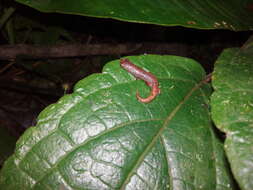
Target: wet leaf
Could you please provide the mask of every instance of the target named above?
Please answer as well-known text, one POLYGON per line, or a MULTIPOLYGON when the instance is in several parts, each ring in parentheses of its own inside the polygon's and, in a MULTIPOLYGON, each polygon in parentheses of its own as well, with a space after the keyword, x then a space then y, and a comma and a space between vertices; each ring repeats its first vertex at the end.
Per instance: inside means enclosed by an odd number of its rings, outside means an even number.
POLYGON ((65 0, 18 0, 16 1, 44 12, 54 12, 87 16, 106 18, 112 18, 125 21, 143 23, 147 23, 170 26, 178 25, 193 28, 211 29, 222 28, 233 30, 253 30, 253 4, 252 0, 248 1, 249 0, 222 0, 224 1, 214 0, 210 1, 196 0, 187 1, 183 0, 148 0, 91 0, 77 0, 73 1, 65 0))
POLYGON ((253 186, 253 45, 252 40, 240 49, 241 48, 234 48, 225 50, 216 62, 213 77, 213 86, 215 91, 211 98, 212 110, 212 116, 215 123, 219 129, 226 133, 225 149, 234 175, 241 188, 244 190, 251 190, 253 186))
POLYGON ((28 129, 18 141, 16 151, 5 163, 0 175, 0 189, 58 189, 63 187, 69 189, 93 189, 97 190, 104 189, 188 189, 195 190, 233 189, 233 187, 221 144, 215 136, 212 130, 208 104, 210 89, 203 80, 205 74, 201 66, 191 59, 173 56, 142 55, 144 56, 128 57, 134 63, 142 68, 151 72, 158 78, 161 90, 160 94, 150 103, 141 103, 136 98, 137 89, 143 97, 149 94, 150 89, 143 81, 137 80, 130 74, 120 67, 119 60, 108 63, 100 74, 94 74, 78 82, 73 93, 62 98, 56 103, 46 108, 39 116, 37 126, 28 129))

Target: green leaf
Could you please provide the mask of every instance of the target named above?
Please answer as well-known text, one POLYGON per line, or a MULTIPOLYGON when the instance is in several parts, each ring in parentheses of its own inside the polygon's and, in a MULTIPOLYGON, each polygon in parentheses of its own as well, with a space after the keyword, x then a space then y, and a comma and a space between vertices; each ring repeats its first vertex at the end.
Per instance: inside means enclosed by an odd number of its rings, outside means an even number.
POLYGON ((196 0, 187 1, 183 0, 118 0, 77 0, 73 1, 65 0, 15 0, 18 2, 34 8, 43 12, 54 12, 87 16, 108 18, 112 18, 125 21, 143 23, 147 23, 170 26, 178 25, 193 28, 211 29, 222 28, 233 30, 248 30, 253 29, 253 0, 214 0, 210 1, 196 0))
POLYGON ((24 43, 25 40, 27 43, 38 44, 46 44, 44 45, 54 44, 58 42, 62 42, 66 40, 68 41, 72 41, 73 40, 70 34, 63 28, 59 26, 49 25, 45 25, 37 21, 32 18, 25 17, 23 16, 17 15, 14 20, 17 42, 20 43, 24 43), (64 40, 61 39, 64 38, 64 40))
MULTIPOLYGON (((15 8, 11 7, 8 8, 4 8, 6 9, 2 10, 4 12, 2 13, 4 14, 0 15, 0 31, 4 25, 8 21, 15 11, 15 8)), ((4 9, 2 7, 1 7, 1 9, 4 9)))
POLYGON ((104 68, 102 74, 94 74, 82 80, 76 85, 73 93, 62 98, 56 103, 45 109, 39 116, 37 126, 28 129, 18 141, 16 151, 8 160, 1 171, 0 178, 0 189, 10 190, 15 189, 36 189, 40 190, 51 189, 93 189, 97 190, 104 189, 150 189, 215 190, 233 189, 233 184, 226 163, 221 143, 216 138, 212 130, 208 104, 210 89, 203 81, 205 74, 201 66, 191 59, 173 56, 142 55, 144 56, 128 57, 132 62, 157 76, 162 92, 151 102, 146 104, 139 102, 136 98, 137 89, 142 96, 148 95, 150 90, 144 82, 136 79, 130 74, 121 68, 118 60, 108 63, 104 68))
POLYGON ((211 98, 212 114, 213 119, 217 127, 222 131, 226 133, 225 149, 234 175, 241 188, 244 190, 252 190, 253 186, 253 44, 251 40, 251 44, 246 45, 240 49, 236 48, 228 49, 224 51, 215 64, 215 69, 213 75, 213 87, 215 91, 211 98))

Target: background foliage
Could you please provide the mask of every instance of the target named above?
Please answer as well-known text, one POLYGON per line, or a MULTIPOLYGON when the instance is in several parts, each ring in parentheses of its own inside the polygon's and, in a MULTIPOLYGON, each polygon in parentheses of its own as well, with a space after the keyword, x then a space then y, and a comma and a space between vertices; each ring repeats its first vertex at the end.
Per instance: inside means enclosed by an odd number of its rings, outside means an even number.
POLYGON ((132 22, 149 23, 169 26, 178 25, 194 28, 210 29, 213 28, 236 30, 248 30, 253 28, 253 13, 252 9, 253 1, 245 0, 240 1, 236 0, 223 0, 222 2, 218 0, 209 1, 195 0, 187 1, 183 0, 177 1, 179 0, 155 0, 151 1, 139 0, 95 0, 91 1, 87 0, 76 0, 75 3, 64 0, 45 1, 35 0, 16 0, 19 2, 45 12, 58 12, 68 14, 75 14, 89 16, 108 18, 112 18, 132 22))
MULTIPOLYGON (((0 173, 0 189, 135 189, 234 189, 251 190, 253 186, 252 117, 253 110, 252 101, 253 74, 252 55, 252 38, 240 48, 243 41, 237 42, 234 37, 239 33, 233 33, 233 37, 226 41, 227 33, 215 36, 215 32, 221 34, 225 31, 201 31, 179 28, 175 29, 156 26, 157 30, 150 30, 151 25, 131 24, 126 25, 112 20, 113 25, 107 24, 107 20, 90 20, 84 17, 48 14, 42 14, 15 3, 2 1, 0 5, 1 11, 0 24, 2 41, 14 46, 18 43, 35 44, 39 46, 80 42, 84 44, 105 42, 116 43, 131 39, 138 41, 145 39, 172 43, 176 40, 176 49, 175 54, 193 57, 201 62, 203 67, 209 72, 213 71, 212 78, 213 94, 205 78, 205 72, 198 62, 188 58, 173 56, 146 55, 128 57, 136 64, 158 76, 162 93, 150 104, 142 104, 137 101, 135 95, 137 89, 143 96, 148 95, 150 90, 143 81, 138 80, 119 67, 119 55, 90 57, 83 59, 66 59, 54 60, 50 59, 30 60, 28 55, 18 55, 14 62, 3 62, 6 66, 0 70, 7 85, 1 86, 4 91, 0 93, 4 100, 10 97, 22 103, 16 104, 14 109, 6 109, 10 104, 2 103, 0 107, 0 120, 2 112, 13 118, 17 127, 14 136, 19 136, 29 125, 37 125, 27 129, 17 142, 15 152, 5 163, 0 173), (54 101, 64 94, 58 102, 49 106, 41 113, 36 121, 28 121, 21 113, 25 111, 36 116, 42 108, 38 109, 34 100, 36 96, 17 95, 5 89, 23 90, 52 97, 54 101), (104 68, 101 74, 94 74, 80 80, 91 73, 99 72, 103 64, 114 58, 104 68), (64 96, 78 79, 73 93, 64 96), (23 104, 23 99, 29 99, 29 106, 23 104), (212 41, 211 45, 204 45, 208 40, 212 41), (116 35, 118 39, 116 42, 112 40, 116 35), (219 52, 224 49, 223 53, 219 57, 219 52), (239 47, 225 49, 235 45, 239 47), (21 86, 17 81, 24 81, 21 86), (99 23, 95 28, 93 22, 99 23), (208 99, 211 94, 211 105, 208 99), (19 117, 23 119, 21 125, 19 117), (216 63, 212 64, 218 56, 216 63)), ((236 1, 175 1, 171 0, 149 1, 136 0, 120 1, 60 1, 18 0, 18 2, 46 13, 60 13, 113 19, 131 22, 155 24, 165 26, 181 26, 198 29, 226 29, 234 31, 249 30, 242 34, 244 41, 251 34, 253 17, 253 4, 252 0, 236 1)), ((1 162, 13 151, 14 138, 1 139, 1 162)), ((163 53, 165 48, 157 49, 159 54, 163 53)))

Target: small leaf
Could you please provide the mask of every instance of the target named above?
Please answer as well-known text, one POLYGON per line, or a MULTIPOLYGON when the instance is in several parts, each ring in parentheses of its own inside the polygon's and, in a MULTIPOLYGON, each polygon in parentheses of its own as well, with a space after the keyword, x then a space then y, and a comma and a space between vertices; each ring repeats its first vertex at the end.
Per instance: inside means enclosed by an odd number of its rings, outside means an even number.
POLYGON ((67 189, 93 189, 97 190, 104 189, 178 189, 205 190, 234 189, 226 163, 221 145, 212 131, 208 105, 208 99, 211 89, 201 80, 206 76, 201 66, 191 59, 173 56, 142 55, 144 56, 129 57, 130 61, 142 68, 153 73, 159 80, 161 92, 152 102, 146 104, 139 102, 136 98, 137 89, 142 96, 148 95, 150 90, 144 82, 136 79, 130 74, 120 67, 118 60, 108 63, 104 68, 102 74, 94 74, 82 80, 75 86, 74 93, 70 95, 66 95, 56 103, 45 109, 39 116, 37 126, 28 129, 18 141, 16 151, 8 160, 1 171, 0 178, 0 189, 58 189, 64 186, 67 189))
POLYGON ((253 44, 251 40, 251 44, 243 46, 241 49, 235 48, 225 50, 216 62, 213 77, 213 86, 215 91, 211 98, 212 114, 213 119, 217 127, 221 130, 226 133, 225 149, 234 175, 241 188, 244 190, 252 190, 253 186, 253 44))
POLYGON ((178 25, 192 28, 213 29, 247 30, 253 30, 253 2, 248 0, 214 0, 210 1, 196 0, 187 1, 183 0, 118 0, 77 0, 73 1, 65 0, 15 0, 18 2, 34 8, 43 12, 54 12, 87 16, 109 18, 132 22, 156 24, 160 25, 173 26, 178 25))

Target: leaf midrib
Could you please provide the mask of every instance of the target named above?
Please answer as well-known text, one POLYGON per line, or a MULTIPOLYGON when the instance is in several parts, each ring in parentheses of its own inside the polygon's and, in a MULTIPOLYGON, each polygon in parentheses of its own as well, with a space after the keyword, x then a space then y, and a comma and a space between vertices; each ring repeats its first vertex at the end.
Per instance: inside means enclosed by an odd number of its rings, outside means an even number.
POLYGON ((183 99, 174 109, 168 116, 165 120, 162 126, 150 143, 143 152, 132 169, 127 176, 125 180, 119 188, 120 190, 124 190, 126 186, 130 180, 136 170, 140 165, 143 161, 146 156, 152 148, 153 146, 157 141, 168 124, 172 119, 185 102, 190 98, 194 91, 195 91, 201 87, 202 85, 206 83, 205 79, 195 85, 186 95, 183 99))
MULTIPOLYGON (((101 136, 111 132, 112 131, 116 130, 116 129, 124 127, 125 125, 129 125, 129 123, 135 123, 151 121, 158 121, 162 119, 145 119, 143 120, 136 120, 132 122, 129 122, 129 121, 116 126, 110 129, 105 131, 100 134, 90 138, 82 143, 75 146, 73 148, 66 152, 66 154, 59 159, 58 160, 53 166, 49 168, 48 172, 46 172, 40 179, 36 179, 32 178, 36 181, 35 182, 33 185, 33 187, 35 186, 45 178, 45 177, 53 172, 55 168, 57 168, 60 163, 65 160, 68 155, 73 152, 77 149, 94 140, 101 136)), ((18 168, 22 171, 26 173, 26 172, 19 167, 19 165, 18 164, 18 168)), ((28 173, 27 175, 29 175, 31 177, 28 173)), ((65 181, 67 181, 66 179, 65 181)))
MULTIPOLYGON (((34 181, 37 181, 32 185, 34 186, 44 179, 44 177, 51 173, 53 170, 53 169, 58 167, 59 163, 61 163, 61 161, 65 159, 66 156, 63 156, 49 169, 49 172, 47 172, 39 179, 34 181)), ((179 110, 175 110, 178 106, 184 103, 197 88, 195 87, 201 86, 197 84, 192 89, 179 105, 172 111, 170 115, 175 111, 177 112, 179 110)), ((156 138, 150 148, 152 148, 153 144, 157 141, 156 140, 160 135, 164 129, 166 125, 164 122, 164 126, 160 129, 158 133, 155 137, 156 138)), ((87 141, 84 142, 78 145, 78 146, 72 149, 68 152, 66 152, 66 155, 67 155, 71 152, 72 152, 81 146, 87 143, 87 141)), ((187 80, 183 80, 176 77, 177 78, 172 78, 169 80, 178 80, 186 82, 190 82, 194 83, 194 81, 187 80)), ((58 131, 58 126, 57 128, 47 135, 44 137, 47 137, 51 135, 55 132, 58 131)), ((19 161, 21 162, 25 160, 26 155, 33 150, 31 150, 27 152, 27 154, 19 161)), ((112 85, 112 86, 100 89, 99 90, 99 91, 102 90, 106 89, 111 88, 116 85, 112 85)), ((165 122, 170 120, 175 114, 171 116, 171 118, 169 116, 166 120, 165 118, 165 122)), ((162 120, 160 119, 147 119, 144 121, 158 120, 162 120)), ((86 97, 86 98, 91 95, 97 92, 97 91, 96 91, 92 93, 84 97, 86 97)), ((90 139, 88 141, 93 140, 98 137, 96 136, 90 139)), ((136 120, 133 122, 141 122, 145 120, 140 120, 136 121, 136 120)), ((19 162, 18 167, 19 169, 24 172, 19 166, 20 163, 19 162)), ((43 138, 35 144, 40 143, 43 138)), ((120 84, 115 84, 117 85, 121 85, 126 83, 122 83, 120 84)), ((144 151, 143 155, 144 156, 146 155, 145 151, 144 151)), ((111 130, 115 130, 115 128, 111 128, 111 130)), ((78 93, 80 92, 76 92, 74 93, 78 93)), ((125 125, 126 123, 122 124, 125 125)), ((99 136, 102 135, 101 133, 99 136)), ((128 122, 127 122, 128 124, 130 123, 128 122)), ((131 174, 130 178, 132 176, 131 174)), ((70 109, 72 108, 71 106, 70 109)), ((68 112, 67 110, 66 113, 68 112)), ((118 125, 117 128, 119 127, 118 125)), ((108 132, 107 130, 106 133, 108 132)), ((149 145, 147 148, 148 149, 149 145)), ((30 176, 29 173, 28 175, 30 176)), ((131 82, 133 82, 132 80, 131 82)), ((125 184, 124 182, 123 184, 125 184)))

